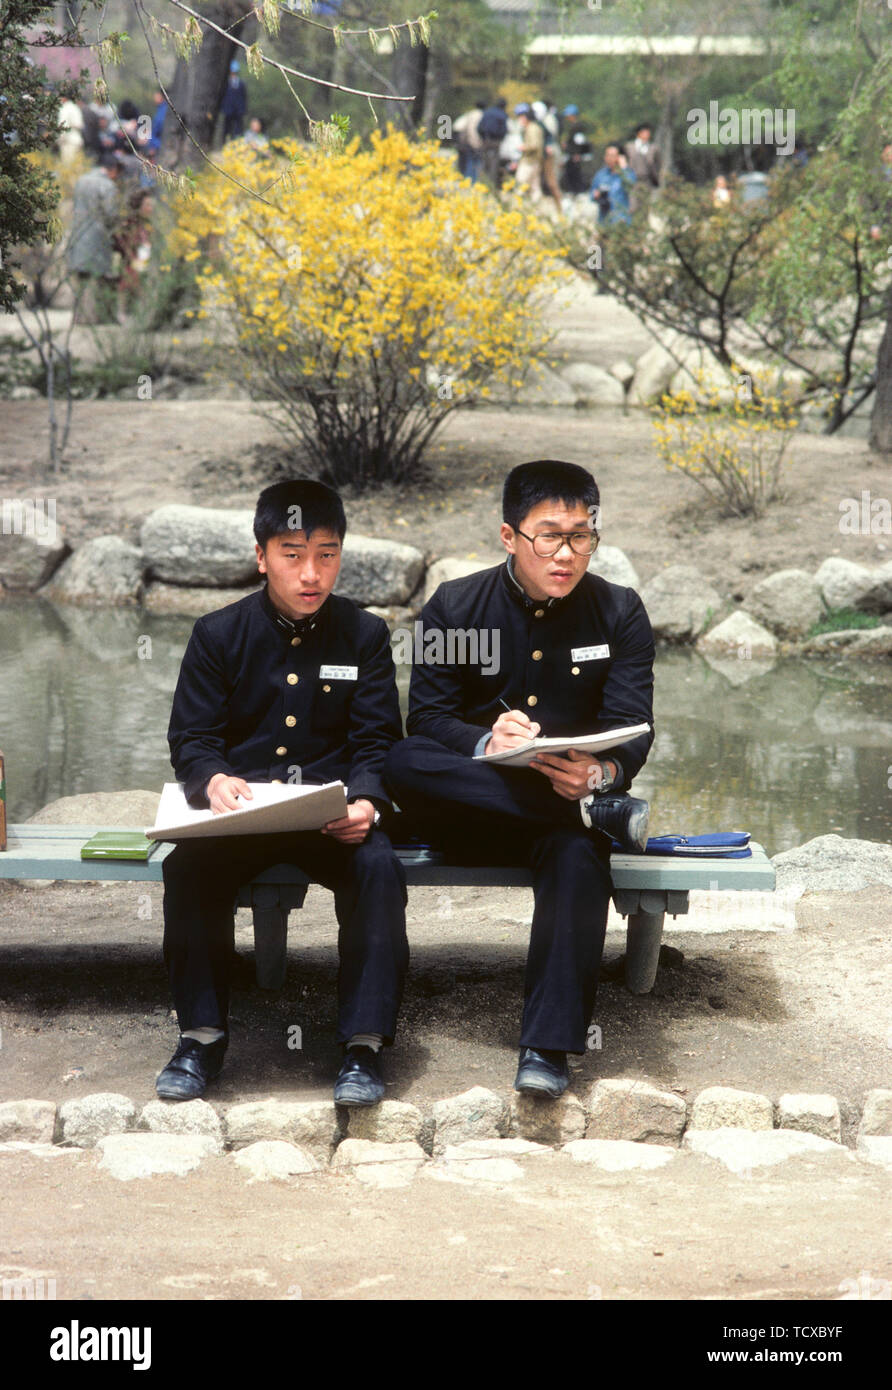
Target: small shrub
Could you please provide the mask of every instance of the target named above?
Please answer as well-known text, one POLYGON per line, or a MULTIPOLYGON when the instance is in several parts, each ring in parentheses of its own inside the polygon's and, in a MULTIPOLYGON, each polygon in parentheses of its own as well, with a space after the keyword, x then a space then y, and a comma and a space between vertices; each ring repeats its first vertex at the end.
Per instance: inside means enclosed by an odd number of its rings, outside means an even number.
POLYGON ((726 393, 703 380, 703 374, 695 374, 701 404, 686 390, 662 396, 659 416, 654 425, 657 451, 669 469, 676 469, 697 483, 724 516, 760 516, 770 502, 779 494, 781 466, 792 435, 799 423, 790 401, 784 395, 771 395, 765 380, 753 373, 745 377, 752 385, 745 396, 737 383, 745 376, 732 366, 726 393), (727 402, 730 391, 734 404, 727 402))

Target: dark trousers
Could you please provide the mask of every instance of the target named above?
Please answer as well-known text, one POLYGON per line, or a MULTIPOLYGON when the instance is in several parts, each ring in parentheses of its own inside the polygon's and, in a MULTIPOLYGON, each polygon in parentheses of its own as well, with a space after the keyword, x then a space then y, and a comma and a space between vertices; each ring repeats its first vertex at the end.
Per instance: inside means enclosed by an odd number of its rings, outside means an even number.
POLYGON ((578 802, 559 797, 541 773, 476 762, 426 737, 413 736, 393 746, 385 765, 385 779, 392 796, 416 828, 463 862, 523 864, 531 868, 534 881, 534 911, 526 969, 520 1046, 583 1053, 595 999, 611 891, 609 837, 583 827, 578 802))
POLYGON ((338 1042, 346 1042, 354 1033, 376 1033, 392 1044, 409 961, 405 923, 406 888, 404 872, 385 833, 374 829, 359 846, 344 845, 317 832, 196 839, 181 842, 164 860, 164 956, 181 1031, 202 1027, 227 1028, 232 955, 234 950, 234 901, 238 888, 264 869, 280 862, 296 865, 333 892, 338 926, 338 1042))

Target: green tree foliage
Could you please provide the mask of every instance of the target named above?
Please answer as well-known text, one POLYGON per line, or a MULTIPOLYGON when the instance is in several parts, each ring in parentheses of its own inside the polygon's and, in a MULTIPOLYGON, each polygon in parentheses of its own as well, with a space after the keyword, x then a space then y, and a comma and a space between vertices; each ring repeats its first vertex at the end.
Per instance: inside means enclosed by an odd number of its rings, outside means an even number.
MULTIPOLYGON (((32 61, 25 40, 25 33, 52 17, 52 8, 42 0, 0 0, 0 304, 7 312, 25 294, 24 284, 16 278, 16 247, 26 247, 58 236, 54 216, 60 193, 51 171, 31 159, 33 153, 51 148, 57 136, 57 118, 60 97, 77 95, 78 82, 59 83, 54 92, 49 86, 45 69, 32 61)), ((47 44, 59 43, 59 36, 45 32, 43 37, 47 44)))

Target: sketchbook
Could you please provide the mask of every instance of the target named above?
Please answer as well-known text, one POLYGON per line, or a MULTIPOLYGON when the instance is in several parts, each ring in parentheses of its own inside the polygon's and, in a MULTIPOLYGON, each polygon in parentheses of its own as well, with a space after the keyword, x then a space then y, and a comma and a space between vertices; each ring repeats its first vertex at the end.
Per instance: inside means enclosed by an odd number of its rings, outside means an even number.
POLYGON ((516 767, 527 767, 539 752, 559 754, 572 750, 594 753, 604 752, 627 742, 638 736, 649 732, 650 726, 648 722, 593 734, 573 737, 537 737, 510 749, 495 753, 478 755, 476 760, 516 767))
POLYGON ((315 830, 347 813, 346 789, 341 781, 317 786, 248 782, 254 798, 235 810, 214 814, 210 809, 196 810, 188 805, 181 783, 165 783, 156 813, 156 823, 144 831, 149 840, 176 840, 205 837, 315 830))

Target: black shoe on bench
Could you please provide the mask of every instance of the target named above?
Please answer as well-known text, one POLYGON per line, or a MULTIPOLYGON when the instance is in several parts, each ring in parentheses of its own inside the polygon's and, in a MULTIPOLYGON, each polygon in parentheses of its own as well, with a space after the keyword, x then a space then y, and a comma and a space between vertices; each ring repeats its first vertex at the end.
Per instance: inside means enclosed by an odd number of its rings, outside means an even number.
POLYGON ((608 793, 603 795, 591 795, 580 800, 580 810, 583 823, 586 827, 600 830, 618 842, 625 853, 644 853, 648 836, 649 803, 642 799, 633 797, 625 793, 608 793))
POLYGON ((226 1036, 210 1044, 203 1044, 194 1039, 186 1038, 181 1035, 177 1049, 167 1066, 159 1073, 156 1082, 156 1091, 159 1097, 174 1100, 191 1100, 202 1096, 208 1083, 214 1080, 221 1071, 228 1040, 226 1036))

